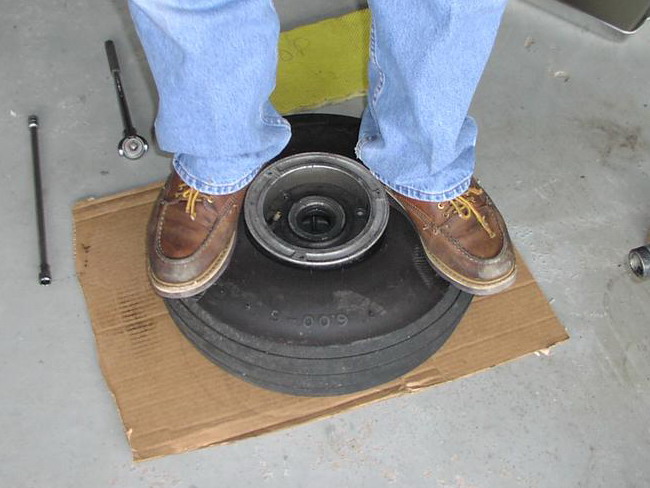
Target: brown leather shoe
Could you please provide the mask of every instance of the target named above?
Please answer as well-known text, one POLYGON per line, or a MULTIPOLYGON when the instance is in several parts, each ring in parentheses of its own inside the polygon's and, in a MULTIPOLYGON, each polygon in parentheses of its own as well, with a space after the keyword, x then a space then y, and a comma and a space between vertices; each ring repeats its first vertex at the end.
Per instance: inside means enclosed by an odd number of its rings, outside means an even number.
POLYGON ((426 254, 433 268, 442 276, 459 288, 472 294, 485 295, 496 293, 505 289, 514 282, 516 275, 516 264, 512 245, 502 216, 487 194, 473 179, 470 188, 461 196, 446 202, 431 202, 416 200, 387 189, 388 193, 396 200, 410 218, 418 232, 426 254))
POLYGON ((217 280, 226 268, 234 249, 238 219, 247 188, 228 195, 209 195, 201 193, 185 184, 174 171, 161 192, 150 219, 148 227, 148 242, 149 278, 156 292, 163 297, 172 298, 185 298, 202 292, 217 280))

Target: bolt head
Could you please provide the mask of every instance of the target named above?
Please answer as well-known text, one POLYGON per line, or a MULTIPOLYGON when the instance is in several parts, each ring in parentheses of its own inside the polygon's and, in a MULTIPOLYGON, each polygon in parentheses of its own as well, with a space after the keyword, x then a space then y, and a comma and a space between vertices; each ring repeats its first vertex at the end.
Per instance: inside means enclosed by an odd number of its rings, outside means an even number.
POLYGON ((144 138, 138 135, 127 136, 122 139, 118 145, 118 154, 121 156, 131 160, 135 160, 140 158, 148 151, 148 143, 144 138))

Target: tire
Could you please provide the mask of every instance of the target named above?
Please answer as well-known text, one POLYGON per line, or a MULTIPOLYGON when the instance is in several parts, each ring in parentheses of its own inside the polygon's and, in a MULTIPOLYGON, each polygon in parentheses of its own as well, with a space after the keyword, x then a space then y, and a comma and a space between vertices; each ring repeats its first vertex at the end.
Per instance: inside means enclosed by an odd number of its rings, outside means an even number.
MULTIPOLYGON (((441 347, 452 333, 470 304, 472 296, 455 288, 436 274, 428 263, 418 237, 407 218, 391 204, 389 221, 383 237, 362 260, 336 269, 318 270, 301 268, 280 261, 261 251, 248 233, 242 216, 235 250, 229 267, 218 281, 200 296, 178 300, 165 300, 170 314, 181 331, 203 354, 220 367, 245 380, 268 389, 296 395, 317 396, 345 394, 373 387, 401 376, 425 361, 441 347)), ((354 151, 359 123, 358 119, 339 116, 310 115, 292 117, 293 139, 281 157, 305 151, 335 151, 349 157, 354 151)))

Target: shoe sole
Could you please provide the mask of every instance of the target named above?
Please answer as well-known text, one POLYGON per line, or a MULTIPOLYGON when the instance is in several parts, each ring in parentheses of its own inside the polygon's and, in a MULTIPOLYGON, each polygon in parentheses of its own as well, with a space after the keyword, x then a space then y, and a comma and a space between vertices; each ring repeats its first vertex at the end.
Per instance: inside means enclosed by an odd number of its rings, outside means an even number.
POLYGON ((396 197, 389 190, 385 191, 390 195, 392 200, 397 204, 400 211, 407 218, 418 235, 421 244, 429 263, 440 276, 462 291, 475 295, 482 296, 496 294, 508 288, 515 282, 517 274, 517 268, 516 263, 513 267, 504 277, 489 281, 478 281, 464 276, 449 267, 441 261, 429 251, 417 228, 413 223, 407 211, 396 197))
POLYGON ((496 294, 508 288, 515 282, 517 274, 517 268, 515 264, 508 274, 502 278, 486 282, 484 281, 476 281, 461 275, 448 267, 428 251, 421 237, 420 239, 421 243, 430 264, 439 275, 461 290, 476 295, 482 296, 496 294))
POLYGON ((198 277, 190 281, 179 283, 171 283, 160 280, 154 274, 148 261, 148 275, 151 283, 157 294, 165 298, 176 299, 187 298, 199 294, 207 289, 219 279, 228 266, 234 252, 237 232, 234 232, 226 248, 220 253, 207 270, 198 277))

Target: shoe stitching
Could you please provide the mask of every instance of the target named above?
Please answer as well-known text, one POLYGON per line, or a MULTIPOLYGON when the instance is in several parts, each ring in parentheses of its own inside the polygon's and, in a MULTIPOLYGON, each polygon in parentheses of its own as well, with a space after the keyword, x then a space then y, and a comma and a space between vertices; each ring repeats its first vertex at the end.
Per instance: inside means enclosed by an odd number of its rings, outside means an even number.
MULTIPOLYGON (((168 257, 163 254, 160 239, 162 232, 164 218, 163 220, 164 213, 161 214, 160 225, 160 231, 158 235, 156 251, 158 255, 164 262, 177 264, 180 263, 186 264, 191 263, 199 258, 215 237, 215 228, 222 222, 224 218, 232 212, 236 205, 231 205, 232 197, 230 197, 226 202, 222 210, 216 216, 215 221, 208 234, 208 236, 196 250, 190 255, 184 258, 177 259, 168 257)), ((164 210, 166 211, 166 205, 164 210)))
MULTIPOLYGON (((476 262, 487 262, 492 260, 496 260, 503 252, 506 247, 506 239, 501 227, 501 223, 497 217, 497 229, 496 236, 500 237, 503 241, 502 248, 496 256, 492 258, 476 258, 475 263, 476 262)), ((450 232, 446 230, 447 224, 440 227, 440 233, 444 234, 448 238, 456 243, 458 248, 470 259, 475 259, 469 252, 450 232)), ((494 210, 490 208, 485 209, 492 214, 494 210)))
POLYGON ((161 238, 165 214, 168 206, 164 205, 158 220, 155 251, 158 256, 163 262, 176 264, 180 263, 187 264, 192 262, 199 258, 215 237, 216 234, 215 229, 223 220, 227 216, 238 206, 234 194, 228 196, 228 198, 216 216, 215 221, 208 234, 208 236, 194 253, 184 258, 176 259, 165 256, 162 251, 161 238))
POLYGON ((227 248, 220 252, 216 259, 212 262, 209 268, 197 277, 187 281, 177 283, 167 282, 157 277, 151 268, 150 263, 148 265, 148 272, 155 288, 164 293, 182 293, 193 290, 191 288, 187 289, 191 283, 197 283, 197 293, 202 292, 201 288, 208 284, 213 280, 218 278, 235 246, 236 232, 235 232, 228 244, 227 248))
POLYGON ((465 276, 454 270, 430 252, 425 248, 425 254, 434 268, 456 282, 468 288, 478 290, 487 290, 491 288, 496 288, 497 286, 507 282, 513 278, 513 276, 517 271, 516 263, 508 270, 507 274, 499 278, 487 281, 478 281, 466 276, 465 276))
POLYGON ((441 229, 441 233, 447 238, 455 244, 455 245, 467 258, 476 263, 485 264, 491 264, 494 262, 498 262, 507 250, 507 246, 505 240, 498 254, 491 258, 479 258, 469 253, 460 243, 457 239, 446 231, 442 230, 441 229))
POLYGON ((406 205, 411 210, 416 213, 418 218, 425 224, 427 224, 427 227, 436 229, 437 233, 435 231, 433 235, 441 234, 446 238, 466 257, 471 261, 475 263, 484 263, 491 260, 497 260, 503 253, 506 246, 506 241, 501 230, 499 225, 498 229, 499 233, 503 239, 503 244, 499 254, 493 258, 479 258, 471 254, 460 242, 441 226, 436 225, 427 214, 416 206, 407 201, 403 202, 396 198, 401 205, 406 205))

